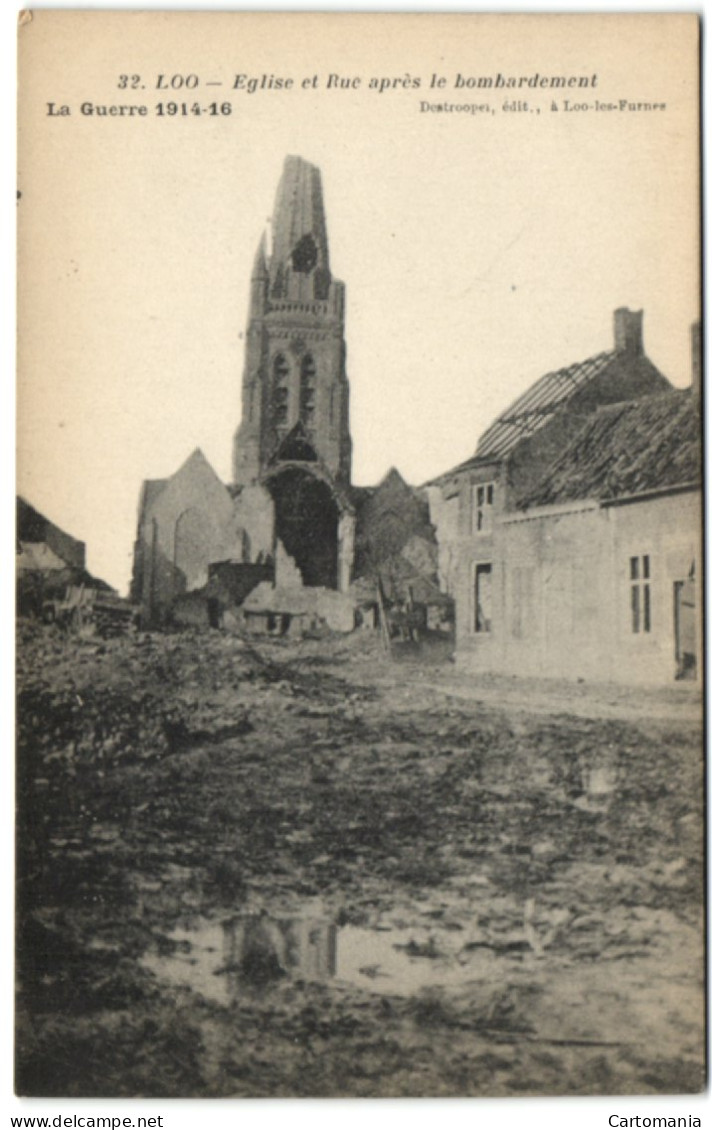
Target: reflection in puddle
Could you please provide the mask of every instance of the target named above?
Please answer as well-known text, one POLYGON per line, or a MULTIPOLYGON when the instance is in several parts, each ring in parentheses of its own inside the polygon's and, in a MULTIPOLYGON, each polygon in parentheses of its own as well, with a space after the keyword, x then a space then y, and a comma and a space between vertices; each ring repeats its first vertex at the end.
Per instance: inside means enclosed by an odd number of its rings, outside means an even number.
POLYGON ((264 913, 233 917, 221 923, 199 918, 190 930, 176 930, 169 936, 176 949, 169 955, 146 954, 141 963, 163 979, 192 988, 211 1000, 227 1005, 253 989, 262 991, 286 978, 340 982, 383 994, 409 995, 427 987, 456 986, 489 977, 502 962, 491 949, 466 941, 460 933, 427 930, 369 929, 351 926, 339 928, 322 917, 270 916, 264 913))
POLYGON ((274 918, 263 915, 237 917, 223 923, 223 947, 225 972, 255 984, 265 984, 288 974, 322 980, 334 975, 336 971, 336 927, 323 921, 307 918, 274 918))
POLYGON ((456 934, 457 944, 453 944, 453 935, 443 932, 404 930, 375 931, 352 927, 346 927, 338 933, 338 976, 349 983, 383 993, 409 995, 427 987, 444 986, 461 986, 468 981, 481 979, 491 973, 497 960, 492 950, 464 945, 461 936, 456 934))

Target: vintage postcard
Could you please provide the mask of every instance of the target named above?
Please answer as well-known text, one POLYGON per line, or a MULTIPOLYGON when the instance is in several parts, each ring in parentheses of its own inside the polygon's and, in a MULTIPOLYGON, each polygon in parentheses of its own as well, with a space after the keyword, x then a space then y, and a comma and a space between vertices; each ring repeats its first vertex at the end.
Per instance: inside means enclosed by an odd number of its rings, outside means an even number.
MULTIPOLYGON (((705 1087, 701 506, 702 501, 698 18, 690 14, 524 15, 334 14, 32 10, 20 16, 17 595, 18 674, 16 1091, 20 1096, 74 1098, 694 1095, 705 1087)), ((676 1126, 700 1125, 689 1102, 667 1110, 676 1126)))

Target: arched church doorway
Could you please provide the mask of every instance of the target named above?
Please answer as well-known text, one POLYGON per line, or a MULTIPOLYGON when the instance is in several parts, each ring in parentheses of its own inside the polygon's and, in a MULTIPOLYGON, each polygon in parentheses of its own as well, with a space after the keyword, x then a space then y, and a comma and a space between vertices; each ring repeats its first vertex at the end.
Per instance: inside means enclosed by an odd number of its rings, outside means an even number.
POLYGON ((295 561, 306 586, 337 588, 338 539, 339 511, 331 489, 326 483, 301 468, 290 466, 269 480, 268 485, 275 507, 275 537, 280 540, 286 551, 295 561))

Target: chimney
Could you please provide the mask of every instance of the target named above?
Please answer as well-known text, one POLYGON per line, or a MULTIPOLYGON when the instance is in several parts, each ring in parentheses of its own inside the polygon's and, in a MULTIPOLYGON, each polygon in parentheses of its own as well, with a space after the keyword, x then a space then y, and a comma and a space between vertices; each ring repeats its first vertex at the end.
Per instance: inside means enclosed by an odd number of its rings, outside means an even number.
POLYGON ((642 355, 643 351, 642 329, 643 311, 632 311, 627 308, 619 308, 614 311, 614 343, 616 352, 625 353, 631 355, 642 355))
POLYGON ((691 353, 692 375, 691 387, 694 396, 699 400, 702 394, 702 358, 703 350, 701 322, 697 321, 691 325, 691 353))

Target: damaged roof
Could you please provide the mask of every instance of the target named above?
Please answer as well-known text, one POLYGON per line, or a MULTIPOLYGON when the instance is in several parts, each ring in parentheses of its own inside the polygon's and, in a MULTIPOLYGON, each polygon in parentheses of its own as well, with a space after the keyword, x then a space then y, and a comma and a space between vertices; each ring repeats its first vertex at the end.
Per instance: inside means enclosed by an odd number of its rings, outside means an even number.
POLYGON ((85 543, 68 534, 38 511, 21 496, 16 497, 16 536, 26 554, 29 545, 43 543, 60 558, 62 563, 80 569, 84 569, 86 553, 85 543))
POLYGON ((543 427, 561 408, 572 395, 604 371, 617 358, 614 350, 595 355, 582 362, 545 374, 507 408, 482 435, 477 446, 476 458, 487 456, 500 458, 508 454, 523 439, 543 427))
POLYGON ((428 481, 419 489, 427 494, 427 488, 445 485, 453 479, 460 473, 468 471, 477 467, 484 467, 491 466, 495 472, 499 464, 497 456, 487 457, 482 457, 474 455, 454 467, 432 479, 428 481))
POLYGON ((702 457, 699 403, 688 389, 600 408, 576 435, 534 490, 519 503, 521 509, 587 499, 609 502, 623 497, 702 484, 702 457))

